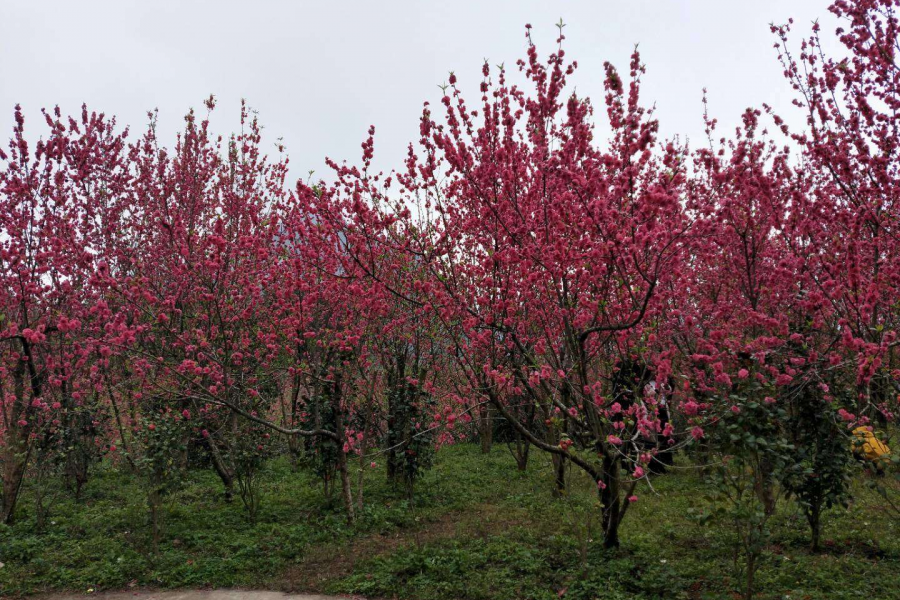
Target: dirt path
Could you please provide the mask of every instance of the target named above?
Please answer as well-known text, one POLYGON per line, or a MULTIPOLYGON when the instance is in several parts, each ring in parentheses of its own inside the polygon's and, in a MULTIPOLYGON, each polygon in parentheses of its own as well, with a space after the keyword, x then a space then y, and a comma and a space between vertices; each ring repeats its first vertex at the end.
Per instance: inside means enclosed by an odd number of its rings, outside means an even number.
POLYGON ((55 594, 43 596, 39 596, 40 600, 362 600, 358 597, 338 596, 329 596, 314 594, 288 594, 271 591, 230 590, 182 590, 180 591, 144 591, 110 592, 86 595, 80 594, 55 594))
POLYGON ((327 582, 344 577, 353 572, 358 562, 380 556, 389 555, 407 546, 419 546, 440 540, 457 538, 462 536, 487 538, 514 525, 521 524, 526 517, 525 512, 510 510, 502 511, 496 506, 485 504, 473 507, 466 511, 454 511, 443 515, 432 521, 423 522, 417 527, 364 537, 348 543, 319 546, 311 549, 300 562, 287 570, 277 585, 278 589, 289 590, 320 591, 327 582))
POLYGON ((512 525, 521 523, 526 515, 517 511, 500 511, 492 505, 480 505, 466 511, 455 511, 411 529, 367 536, 348 543, 320 546, 313 549, 297 564, 290 568, 272 587, 288 591, 260 591, 231 589, 162 591, 140 590, 87 594, 57 593, 34 596, 28 600, 366 600, 359 596, 336 596, 313 593, 323 587, 326 582, 351 574, 357 562, 377 556, 389 554, 405 546, 420 545, 443 539, 450 539, 463 535, 487 538, 512 525), (294 593, 295 590, 314 591, 309 593, 294 593))

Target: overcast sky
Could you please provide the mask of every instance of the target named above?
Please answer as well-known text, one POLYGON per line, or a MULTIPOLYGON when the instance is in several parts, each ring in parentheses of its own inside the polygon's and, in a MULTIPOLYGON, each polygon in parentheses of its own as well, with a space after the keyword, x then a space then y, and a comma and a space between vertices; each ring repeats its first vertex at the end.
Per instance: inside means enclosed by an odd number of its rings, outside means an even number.
POLYGON ((376 166, 386 170, 399 166, 408 142, 415 139, 423 100, 437 101, 449 70, 456 73, 473 106, 483 58, 510 66, 525 54, 524 24, 533 24, 533 37, 543 55, 553 49, 558 19, 565 21, 567 55, 580 63, 573 82, 579 93, 602 103, 602 63, 608 59, 625 72, 633 45, 638 42, 647 68, 643 97, 656 105, 663 136, 689 136, 696 144, 702 142, 702 88, 708 87, 711 111, 723 127, 734 128, 744 108, 768 102, 798 124, 802 117, 789 107, 790 91, 781 74, 768 24, 794 18, 797 42, 817 16, 829 37, 836 26, 824 0, 508 0, 432 0, 276 1, 179 1, 0 0, 0 117, 5 138, 11 127, 13 105, 21 102, 35 134, 40 108, 59 104, 65 112, 78 113, 83 102, 132 126, 133 135, 144 127, 148 109, 159 108, 161 135, 171 145, 184 113, 212 93, 220 100, 213 121, 216 131, 227 135, 237 127, 241 97, 259 111, 268 146, 281 136, 287 145, 295 177, 314 169, 317 177, 327 177, 324 156, 358 163, 368 125, 376 125, 376 166))

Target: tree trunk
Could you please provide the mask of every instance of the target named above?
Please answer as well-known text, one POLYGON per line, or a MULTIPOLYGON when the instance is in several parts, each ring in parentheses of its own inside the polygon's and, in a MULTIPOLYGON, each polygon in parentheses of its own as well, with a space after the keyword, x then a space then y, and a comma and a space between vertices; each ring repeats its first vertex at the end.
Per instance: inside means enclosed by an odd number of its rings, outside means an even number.
POLYGON ((604 534, 604 548, 619 548, 619 528, 621 512, 619 469, 619 458, 606 456, 603 461, 603 472, 602 481, 604 485, 600 491, 602 507, 602 523, 604 534))
POLYGON ((744 596, 744 600, 752 600, 754 595, 754 582, 756 567, 756 555, 752 553, 748 556, 744 596))
MULTIPOLYGON (((27 414, 28 404, 26 398, 26 361, 20 360, 12 373, 14 385, 14 398, 10 407, 3 409, 10 411, 3 416, 7 426, 5 446, 0 447, 3 457, 2 463, 3 470, 0 476, 2 487, 0 498, 0 522, 11 525, 14 519, 15 510, 29 461, 30 447, 29 440, 30 426, 20 427, 17 422, 27 414)), ((29 363, 27 367, 33 370, 30 378, 32 397, 39 397, 40 386, 37 375, 33 373, 34 365, 29 363)), ((24 354, 30 358, 30 347, 23 341, 24 354)))
POLYGON ((809 507, 807 513, 807 517, 811 532, 811 551, 815 553, 820 552, 821 518, 821 507, 817 505, 809 507))
POLYGON ((35 510, 36 524, 35 528, 36 532, 41 533, 45 532, 47 518, 49 510, 44 501, 45 497, 43 490, 39 490, 36 495, 35 502, 35 510))
POLYGON ((564 497, 566 493, 566 481, 565 477, 566 459, 564 456, 556 454, 552 454, 552 460, 554 475, 553 497, 559 498, 564 497))
POLYGON ((152 483, 153 489, 148 496, 148 503, 150 514, 151 536, 152 551, 154 555, 158 554, 161 535, 160 517, 160 513, 162 502, 162 495, 156 485, 152 483))
POLYGON ((387 434, 386 438, 387 448, 387 478, 389 482, 396 483, 401 469, 399 464, 400 460, 398 456, 399 436, 397 431, 398 425, 397 413, 398 409, 397 404, 398 400, 396 396, 397 393, 395 389, 390 389, 388 393, 388 401, 387 434))
POLYGON ((352 525, 355 521, 355 511, 353 502, 352 485, 348 467, 348 461, 347 456, 343 449, 343 442, 339 442, 338 453, 338 463, 342 489, 342 495, 347 514, 347 520, 352 525))
POLYGON ((492 448, 493 436, 492 410, 490 405, 485 404, 481 408, 480 414, 479 433, 481 444, 481 450, 482 454, 489 454, 492 448))
POLYGON ((234 485, 234 477, 227 467, 216 444, 211 437, 203 438, 203 443, 209 454, 214 469, 222 481, 224 489, 224 500, 229 503, 233 501, 234 485))
POLYGON ((334 412, 335 432, 338 436, 335 442, 337 453, 339 475, 341 480, 342 494, 343 500, 347 514, 347 519, 350 524, 355 523, 355 513, 353 501, 352 486, 351 478, 349 473, 348 458, 345 449, 346 440, 344 434, 345 429, 341 404, 341 396, 340 377, 334 383, 334 392, 331 399, 334 412))
POLYGON ((517 469, 520 471, 526 471, 528 463, 530 447, 530 444, 517 430, 516 435, 516 457, 517 469))
POLYGON ((364 477, 366 466, 366 453, 367 455, 366 441, 364 440, 360 451, 359 464, 359 470, 357 482, 357 491, 356 502, 357 510, 361 512, 364 506, 363 501, 364 477))
POLYGON ((27 467, 28 455, 25 443, 14 432, 7 441, 7 445, 2 450, 4 454, 2 480, 2 496, 0 496, 0 521, 9 525, 13 523, 15 511, 27 467))

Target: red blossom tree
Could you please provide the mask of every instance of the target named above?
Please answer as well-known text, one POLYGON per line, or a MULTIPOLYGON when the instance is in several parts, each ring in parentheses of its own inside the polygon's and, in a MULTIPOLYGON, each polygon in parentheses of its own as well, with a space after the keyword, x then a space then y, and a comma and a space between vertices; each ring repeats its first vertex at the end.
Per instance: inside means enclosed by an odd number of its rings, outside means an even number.
MULTIPOLYGON (((98 299, 90 281, 96 259, 90 224, 103 219, 104 202, 120 193, 127 178, 124 133, 116 131, 115 121, 83 109, 79 119, 62 119, 59 109, 44 115, 49 131, 47 137, 30 147, 26 139, 23 113, 16 107, 14 132, 7 151, 0 150, 3 168, 0 172, 0 479, 3 489, 0 498, 0 521, 11 522, 28 463, 38 445, 57 444, 73 450, 77 444, 91 444, 99 416, 95 392, 86 375, 94 356, 85 330, 89 317, 86 310, 98 299)), ((79 470, 75 484, 80 488, 87 473, 79 470)))
MULTIPOLYGON (((636 52, 632 58, 629 81, 625 83, 611 65, 606 66, 606 110, 613 133, 606 149, 594 140, 591 103, 566 92, 566 81, 577 65, 566 63, 561 45, 543 64, 529 42, 528 59, 518 65, 534 89, 530 95, 509 83, 502 67, 493 80, 488 64, 483 67, 481 110, 469 109, 451 77, 443 101, 446 120, 439 124, 427 104, 421 120, 420 153, 411 148, 405 171, 395 176, 402 187, 392 213, 401 222, 388 237, 428 269, 428 308, 439 317, 457 367, 459 399, 470 405, 489 404, 535 446, 573 463, 597 481, 603 506, 603 523, 608 547, 619 545, 618 528, 654 450, 653 440, 660 429, 655 397, 643 393, 650 377, 622 386, 613 385, 617 363, 643 360, 656 363, 656 379, 668 378, 668 360, 651 352, 661 289, 678 276, 682 244, 691 226, 678 199, 685 179, 683 152, 671 143, 657 151, 657 124, 639 102, 639 85, 643 67, 636 52), (512 406, 533 405, 540 419, 523 421, 512 406), (407 206, 421 209, 413 218, 407 206)), ((388 206, 388 199, 370 186, 365 189, 375 207, 388 206)))

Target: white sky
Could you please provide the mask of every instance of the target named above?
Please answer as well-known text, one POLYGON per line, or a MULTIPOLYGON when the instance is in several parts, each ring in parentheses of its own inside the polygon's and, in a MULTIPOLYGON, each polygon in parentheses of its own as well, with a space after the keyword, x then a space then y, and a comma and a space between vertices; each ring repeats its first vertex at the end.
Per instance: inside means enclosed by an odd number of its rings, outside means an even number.
POLYGON ((143 130, 146 110, 159 108, 161 138, 170 146, 185 112, 214 93, 220 101, 212 123, 217 132, 227 135, 237 127, 241 97, 259 112, 269 146, 279 136, 287 143, 293 177, 304 176, 309 169, 329 179, 323 157, 359 162, 368 125, 376 125, 376 166, 386 170, 400 167, 408 142, 416 139, 422 102, 440 100, 439 84, 454 70, 473 109, 478 103, 477 87, 483 58, 512 67, 525 53, 524 25, 529 22, 542 56, 554 49, 555 23, 564 18, 567 55, 580 63, 572 84, 602 107, 602 63, 609 59, 624 73, 633 44, 638 43, 648 70, 644 80, 644 99, 656 104, 663 136, 687 135, 695 146, 703 142, 701 88, 708 87, 712 115, 720 120, 720 133, 735 127, 744 108, 770 102, 793 123, 802 123, 802 116, 790 106, 791 92, 781 74, 768 24, 794 17, 796 42, 809 33, 811 21, 818 17, 830 38, 836 23, 827 10, 828 0, 454 0, 254 1, 181 1, 0 0, 0 136, 7 139, 15 103, 22 103, 33 135, 40 131, 39 109, 59 104, 65 113, 79 114, 82 101, 132 127, 132 138, 143 130))

